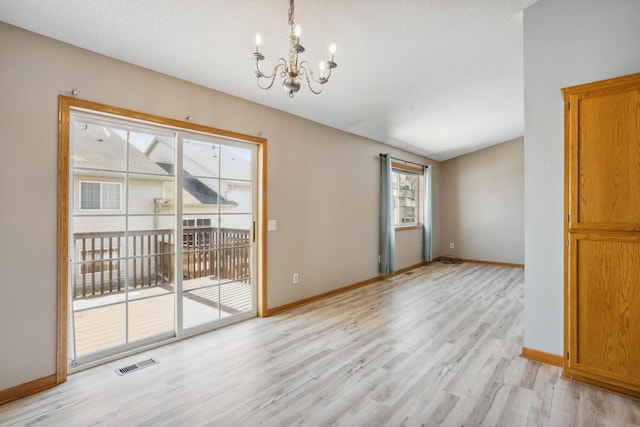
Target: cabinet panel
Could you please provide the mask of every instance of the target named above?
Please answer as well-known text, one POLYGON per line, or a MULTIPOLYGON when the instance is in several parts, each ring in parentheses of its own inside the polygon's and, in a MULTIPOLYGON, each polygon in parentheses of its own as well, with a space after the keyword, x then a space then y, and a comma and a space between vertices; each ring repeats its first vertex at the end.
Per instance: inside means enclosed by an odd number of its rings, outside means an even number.
POLYGON ((583 223, 640 225, 640 91, 627 92, 581 98, 574 108, 578 108, 578 158, 577 171, 579 183, 577 198, 578 208, 578 222, 583 223))
POLYGON ((640 398, 640 73, 618 78, 563 89, 565 104, 565 238, 568 243, 565 250, 565 360, 563 376, 640 398))
POLYGON ((576 267, 577 277, 575 294, 578 310, 576 314, 576 343, 575 362, 584 369, 602 375, 611 376, 620 380, 635 382, 640 382, 640 262, 640 240, 625 241, 609 238, 591 236, 585 239, 576 239, 576 267))

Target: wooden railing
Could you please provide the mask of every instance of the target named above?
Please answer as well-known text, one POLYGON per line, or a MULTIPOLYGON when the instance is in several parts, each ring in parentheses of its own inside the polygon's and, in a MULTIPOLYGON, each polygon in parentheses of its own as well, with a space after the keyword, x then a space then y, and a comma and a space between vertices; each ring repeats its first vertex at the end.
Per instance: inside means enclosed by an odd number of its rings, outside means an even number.
MULTIPOLYGON (((83 232, 74 234, 75 255, 77 259, 73 278, 75 299, 121 292, 128 286, 133 289, 173 284, 174 280, 175 239, 172 229, 129 231, 125 237, 124 231, 102 232, 83 232)), ((210 276, 224 280, 240 280, 248 278, 251 274, 251 238, 249 230, 233 229, 218 229, 210 227, 184 228, 182 237, 183 259, 183 279, 187 280, 210 276)))

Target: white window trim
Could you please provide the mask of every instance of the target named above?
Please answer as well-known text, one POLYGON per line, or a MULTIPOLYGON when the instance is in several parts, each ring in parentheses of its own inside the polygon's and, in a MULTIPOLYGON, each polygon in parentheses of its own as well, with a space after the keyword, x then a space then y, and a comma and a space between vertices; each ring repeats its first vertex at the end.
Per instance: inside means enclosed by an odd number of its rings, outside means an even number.
POLYGON ((79 211, 88 212, 119 212, 123 210, 122 195, 122 182, 105 181, 85 180, 80 180, 79 182, 78 207, 79 211), (85 183, 100 184, 100 208, 95 209, 87 208, 82 208, 82 184, 85 183), (102 207, 103 203, 103 199, 102 198, 103 192, 102 188, 103 184, 112 184, 118 185, 119 203, 119 208, 115 209, 107 209, 102 207))

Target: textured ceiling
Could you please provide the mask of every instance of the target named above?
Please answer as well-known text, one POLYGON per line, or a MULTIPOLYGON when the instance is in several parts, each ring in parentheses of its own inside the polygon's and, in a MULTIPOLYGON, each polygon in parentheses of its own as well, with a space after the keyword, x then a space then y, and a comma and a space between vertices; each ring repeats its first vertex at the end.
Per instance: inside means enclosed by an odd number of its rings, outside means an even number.
POLYGON ((327 58, 329 43, 336 42, 335 61, 339 64, 321 95, 312 95, 305 85, 291 100, 281 88, 279 78, 269 91, 258 90, 253 73, 255 63, 249 58, 255 49, 254 39, 256 32, 262 34, 265 71, 271 70, 277 57, 288 55, 287 0, 1 0, 0 20, 89 50, 170 75, 439 160, 444 160, 521 136, 524 128, 522 31, 522 10, 538 0, 297 0, 295 13, 296 21, 302 28, 301 42, 307 50, 300 57, 315 65, 327 58))

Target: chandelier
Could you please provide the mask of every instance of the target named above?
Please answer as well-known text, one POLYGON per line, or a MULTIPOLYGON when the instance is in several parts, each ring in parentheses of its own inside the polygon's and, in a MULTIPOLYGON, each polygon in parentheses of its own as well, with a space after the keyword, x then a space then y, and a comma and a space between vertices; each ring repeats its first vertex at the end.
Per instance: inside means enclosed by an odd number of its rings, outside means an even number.
POLYGON ((291 99, 301 86, 301 78, 303 75, 310 90, 315 94, 319 94, 323 91, 324 84, 328 82, 332 70, 338 66, 334 61, 335 44, 330 45, 330 53, 329 60, 320 62, 320 75, 316 78, 308 61, 298 62, 298 55, 306 50, 300 43, 301 27, 294 24, 294 0, 290 0, 290 4, 288 14, 288 21, 290 28, 290 33, 289 40, 290 44, 289 53, 289 63, 282 57, 278 58, 271 74, 268 75, 260 70, 260 61, 265 59, 264 55, 260 52, 261 36, 258 34, 255 39, 256 43, 256 50, 252 55, 252 59, 256 59, 256 67, 255 74, 257 79, 257 83, 260 88, 265 90, 271 88, 278 73, 283 80, 283 87, 291 99))

